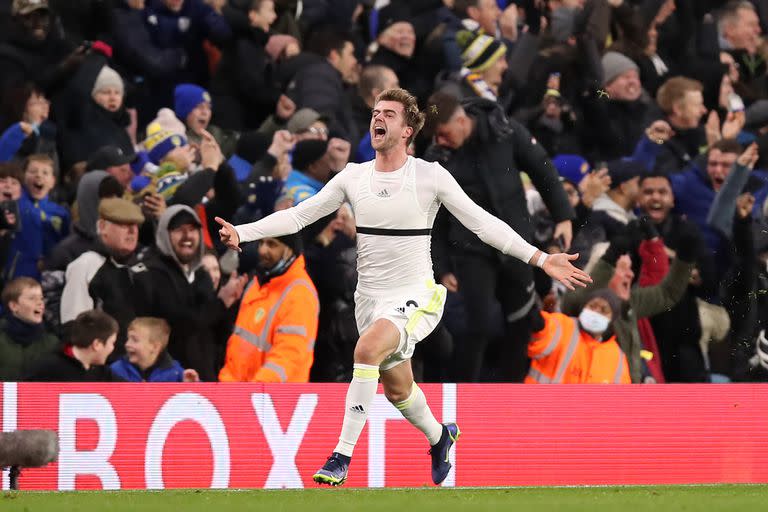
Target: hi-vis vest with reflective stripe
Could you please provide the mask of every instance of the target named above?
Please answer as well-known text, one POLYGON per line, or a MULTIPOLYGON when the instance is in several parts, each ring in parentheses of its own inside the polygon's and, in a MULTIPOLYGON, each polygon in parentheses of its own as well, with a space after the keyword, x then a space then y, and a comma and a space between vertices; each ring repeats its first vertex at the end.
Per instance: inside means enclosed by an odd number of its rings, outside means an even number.
POLYGON ((319 305, 316 289, 306 272, 304 257, 299 256, 284 275, 275 277, 261 287, 255 278, 244 294, 238 314, 234 330, 228 341, 225 365, 219 373, 219 381, 252 382, 308 382, 318 325, 319 305))
POLYGON ((614 337, 602 342, 596 340, 588 333, 579 329, 577 319, 558 313, 541 312, 545 322, 545 328, 533 334, 528 347, 528 353, 531 360, 530 370, 525 380, 526 383, 588 383, 597 384, 608 383, 631 383, 628 362, 614 337))

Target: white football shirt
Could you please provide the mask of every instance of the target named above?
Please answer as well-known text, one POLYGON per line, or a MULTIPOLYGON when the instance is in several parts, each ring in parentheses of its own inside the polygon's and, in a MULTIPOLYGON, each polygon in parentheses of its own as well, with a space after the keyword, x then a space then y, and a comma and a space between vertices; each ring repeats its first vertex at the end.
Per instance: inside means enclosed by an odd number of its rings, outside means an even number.
POLYGON ((369 296, 385 296, 424 286, 424 282, 433 278, 430 244, 430 232, 441 203, 465 226, 477 235, 482 241, 507 254, 526 262, 530 261, 537 249, 526 241, 508 225, 484 210, 470 199, 447 170, 439 164, 409 157, 403 167, 391 172, 376 172, 374 161, 358 164, 350 163, 315 195, 291 208, 276 212, 258 221, 236 227, 241 243, 294 233, 336 210, 346 201, 351 205, 357 228, 357 243, 358 293, 369 296))

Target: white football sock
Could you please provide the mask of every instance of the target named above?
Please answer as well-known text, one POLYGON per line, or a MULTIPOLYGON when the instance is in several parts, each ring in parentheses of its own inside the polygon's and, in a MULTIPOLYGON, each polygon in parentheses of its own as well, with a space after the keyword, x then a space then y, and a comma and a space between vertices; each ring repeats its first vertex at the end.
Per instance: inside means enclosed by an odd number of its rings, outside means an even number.
POLYGON ((427 404, 425 396, 414 381, 410 396, 406 400, 393 404, 403 415, 410 423, 425 434, 431 446, 437 444, 441 437, 443 426, 436 420, 427 404))
POLYGON ((349 386, 346 397, 344 418, 339 441, 334 451, 351 457, 355 446, 367 420, 368 411, 371 402, 376 393, 379 376, 379 366, 354 363, 353 378, 349 386))

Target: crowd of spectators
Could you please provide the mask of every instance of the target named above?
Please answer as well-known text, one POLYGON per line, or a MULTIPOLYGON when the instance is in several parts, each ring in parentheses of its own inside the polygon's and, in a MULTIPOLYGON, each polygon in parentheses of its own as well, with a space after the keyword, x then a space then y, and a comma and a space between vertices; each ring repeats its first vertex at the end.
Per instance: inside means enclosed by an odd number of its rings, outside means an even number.
POLYGON ((487 246, 442 208, 431 234, 435 279, 449 290, 443 323, 417 347, 413 362, 418 381, 593 382, 640 383, 768 381, 768 85, 768 0, 0 0, 0 257, 2 261, 2 317, 0 321, 0 379, 59 381, 198 381, 321 382, 350 380, 357 332, 354 317, 356 258, 354 206, 347 205, 297 234, 244 245, 241 252, 229 251, 219 241, 216 217, 247 223, 312 197, 348 163, 373 159, 369 115, 379 92, 402 86, 416 96, 428 119, 408 153, 446 166, 471 198, 543 250, 578 252, 578 264, 594 278, 589 288, 569 292, 542 273, 487 246))

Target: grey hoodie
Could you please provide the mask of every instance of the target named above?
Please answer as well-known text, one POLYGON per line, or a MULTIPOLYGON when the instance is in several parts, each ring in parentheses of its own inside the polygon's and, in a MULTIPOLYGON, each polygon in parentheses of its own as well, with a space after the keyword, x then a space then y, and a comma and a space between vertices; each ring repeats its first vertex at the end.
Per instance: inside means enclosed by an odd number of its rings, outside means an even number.
MULTIPOLYGON (((168 227, 171 220, 182 211, 190 212, 201 226, 199 217, 193 209, 185 205, 174 205, 167 208, 165 212, 160 216, 156 232, 156 246, 160 253, 171 258, 176 262, 180 269, 184 269, 175 252, 172 247, 168 227)), ((189 271, 185 273, 189 281, 193 281, 195 272, 202 264, 202 260, 205 250, 201 234, 200 240, 198 254, 194 260, 189 264, 189 271)))
POLYGON ((83 175, 79 182, 76 196, 78 212, 78 220, 76 224, 80 231, 90 236, 95 238, 97 234, 96 228, 98 219, 98 211, 99 201, 98 190, 101 183, 109 175, 106 171, 96 170, 87 173, 83 175))
POLYGON ((594 211, 603 211, 608 215, 617 221, 623 224, 627 224, 636 218, 635 214, 631 211, 627 211, 618 204, 606 194, 603 194, 594 201, 592 209, 594 211))

